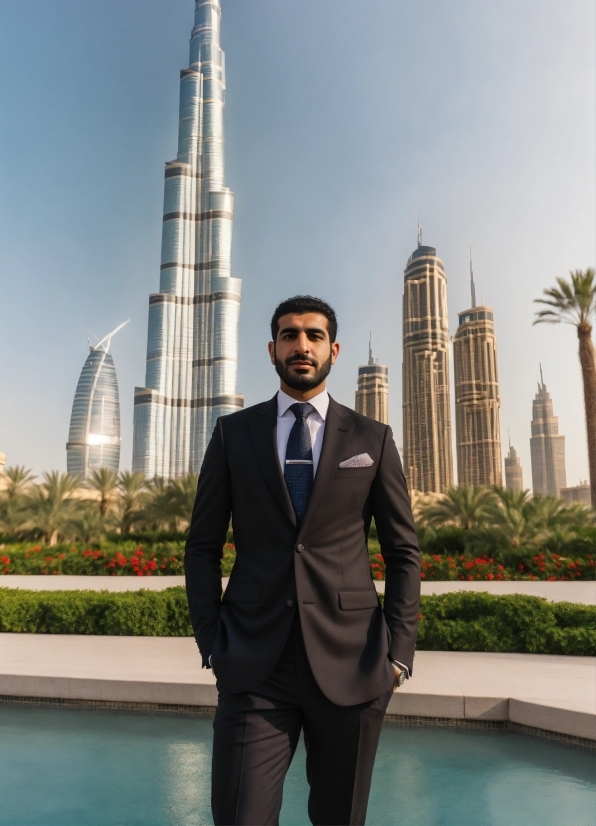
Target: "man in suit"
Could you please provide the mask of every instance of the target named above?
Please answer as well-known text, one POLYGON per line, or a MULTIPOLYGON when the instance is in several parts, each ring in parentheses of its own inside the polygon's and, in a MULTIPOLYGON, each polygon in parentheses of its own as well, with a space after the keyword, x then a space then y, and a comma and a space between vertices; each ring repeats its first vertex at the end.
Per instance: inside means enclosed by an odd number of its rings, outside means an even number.
POLYGON ((336 314, 327 303, 309 296, 297 296, 280 304, 272 318, 269 356, 280 378, 280 390, 272 400, 218 419, 203 462, 185 555, 186 583, 191 619, 204 667, 212 666, 220 693, 213 727, 212 810, 216 826, 278 824, 284 781, 302 730, 307 753, 308 811, 312 823, 320 826, 364 824, 373 766, 383 717, 392 693, 412 672, 419 609, 420 556, 405 480, 390 428, 335 402, 326 391, 326 379, 339 354, 336 314), (385 604, 382 610, 370 573, 366 536, 374 517, 386 570, 385 604), (231 517, 237 559, 223 598, 220 561, 231 517))

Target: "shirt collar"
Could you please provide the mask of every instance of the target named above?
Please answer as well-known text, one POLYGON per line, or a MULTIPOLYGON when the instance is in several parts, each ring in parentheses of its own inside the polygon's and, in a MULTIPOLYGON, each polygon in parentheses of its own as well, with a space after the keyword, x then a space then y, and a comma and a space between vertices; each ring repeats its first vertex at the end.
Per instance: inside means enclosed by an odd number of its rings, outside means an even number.
MULTIPOLYGON (((323 390, 320 394, 310 399, 308 403, 312 404, 315 409, 323 421, 325 421, 329 405, 329 395, 327 390, 323 390)), ((278 417, 282 417, 288 410, 292 404, 296 403, 297 400, 291 397, 280 389, 277 394, 277 413, 278 417)))

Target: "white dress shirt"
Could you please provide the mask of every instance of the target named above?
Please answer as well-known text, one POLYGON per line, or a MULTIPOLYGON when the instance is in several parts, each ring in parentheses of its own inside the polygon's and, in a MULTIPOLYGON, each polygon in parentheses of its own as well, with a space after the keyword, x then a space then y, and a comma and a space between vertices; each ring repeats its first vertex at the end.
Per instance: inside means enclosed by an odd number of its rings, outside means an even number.
MULTIPOLYGON (((313 479, 316 474, 324 437, 325 423, 329 405, 329 393, 325 390, 307 402, 316 409, 306 418, 310 433, 313 458, 313 479)), ((298 402, 280 389, 277 396, 277 443, 279 462, 283 473, 285 466, 285 459, 288 439, 293 425, 296 419, 289 407, 298 402)))

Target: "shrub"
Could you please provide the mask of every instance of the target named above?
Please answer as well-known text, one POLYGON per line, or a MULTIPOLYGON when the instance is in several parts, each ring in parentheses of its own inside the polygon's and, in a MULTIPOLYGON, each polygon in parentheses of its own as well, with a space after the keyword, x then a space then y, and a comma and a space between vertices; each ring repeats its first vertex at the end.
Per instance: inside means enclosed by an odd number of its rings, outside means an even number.
POLYGON ((521 595, 496 596, 485 593, 456 592, 448 594, 423 597, 417 648, 424 650, 507 652, 575 655, 593 656, 596 652, 596 607, 566 603, 552 603, 540 598, 521 595))
MULTIPOLYGON (((594 655, 596 651, 596 607, 563 603, 549 603, 542 599, 520 595, 495 596, 484 593, 458 593, 422 597, 418 649, 424 650, 507 652, 579 655, 594 655)), ((192 636, 185 590, 182 586, 158 592, 143 590, 119 593, 84 591, 30 591, 0 588, 0 632, 149 636, 192 636)))
POLYGON ((84 591, 28 591, 17 589, 0 589, 0 632, 112 635, 117 636, 192 636, 185 589, 180 586, 158 592, 143 590, 119 593, 84 591))

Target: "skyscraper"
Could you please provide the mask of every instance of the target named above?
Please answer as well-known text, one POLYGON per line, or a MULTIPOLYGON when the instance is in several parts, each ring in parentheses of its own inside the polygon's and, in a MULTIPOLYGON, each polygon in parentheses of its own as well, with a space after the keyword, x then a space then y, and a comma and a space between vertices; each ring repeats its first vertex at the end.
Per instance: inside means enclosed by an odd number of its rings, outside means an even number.
POLYGON ((534 495, 559 497, 561 489, 566 487, 565 448, 565 437, 558 434, 558 417, 553 415, 553 404, 551 398, 543 381, 542 368, 540 368, 540 382, 538 386, 538 391, 533 401, 533 413, 530 438, 533 491, 534 495))
POLYGON ((173 477, 188 472, 198 473, 216 418, 242 408, 244 399, 236 393, 237 365, 237 332, 240 303, 241 281, 230 276, 233 194, 224 184, 224 149, 225 59, 220 44, 220 0, 195 0, 195 24, 191 34, 189 68, 181 70, 178 152, 176 160, 166 163, 165 174, 160 290, 149 297, 148 345, 145 387, 135 387, 134 412, 133 468, 149 476, 173 477))
POLYGON ((437 257, 435 248, 422 245, 419 226, 417 248, 409 258, 404 275, 403 317, 403 465, 410 489, 424 492, 440 492, 453 483, 449 378, 449 341, 446 278, 442 260, 437 257))
POLYGON ((89 345, 90 352, 83 367, 77 386, 72 409, 68 441, 66 445, 68 473, 85 478, 89 476, 90 472, 103 467, 118 472, 121 442, 119 397, 117 378, 114 363, 110 352, 111 338, 127 323, 126 321, 94 345, 89 345))
POLYGON ((380 364, 373 359, 371 342, 369 340, 369 352, 368 365, 359 366, 357 390, 355 396, 355 408, 357 412, 388 425, 388 367, 380 364))
POLYGON ((476 301, 472 262, 470 254, 471 308, 459 313, 459 325, 454 338, 453 346, 455 390, 458 484, 473 487, 502 485, 502 460, 499 415, 500 401, 493 313, 492 308, 487 306, 476 306, 476 301))
POLYGON ((506 489, 513 492, 519 493, 523 491, 523 473, 520 460, 514 447, 509 443, 509 452, 504 461, 505 467, 505 473, 506 489))

